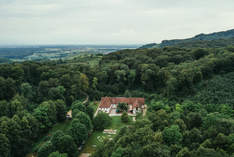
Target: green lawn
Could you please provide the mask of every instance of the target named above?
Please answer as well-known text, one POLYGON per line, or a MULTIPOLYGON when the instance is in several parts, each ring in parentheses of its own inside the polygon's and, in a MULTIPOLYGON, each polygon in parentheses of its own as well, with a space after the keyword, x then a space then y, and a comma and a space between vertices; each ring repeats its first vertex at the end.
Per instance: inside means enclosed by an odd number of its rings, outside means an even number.
MULTIPOLYGON (((102 132, 93 132, 86 142, 86 143, 82 151, 82 153, 93 153, 98 145, 101 144, 102 144, 103 140, 113 138, 117 135, 113 135, 105 134, 102 132)), ((53 128, 51 128, 48 134, 47 134, 36 143, 34 145, 32 149, 32 152, 37 152, 37 149, 53 135, 53 133, 57 131, 57 130, 61 130, 65 133, 69 133, 68 132, 71 126, 71 120, 66 120, 66 121, 62 123, 58 123, 53 126, 53 128)), ((126 124, 121 121, 121 117, 119 116, 115 116, 117 117, 111 117, 112 119, 111 127, 110 125, 107 129, 112 129, 117 130, 117 134, 119 131, 123 126, 130 125, 132 124, 132 117, 129 116, 130 120, 130 122, 126 124)), ((91 105, 95 108, 98 106, 96 105, 98 104, 94 103, 91 105)))
POLYGON ((94 132, 88 139, 86 142, 86 143, 82 151, 82 153, 93 153, 98 145, 102 144, 103 140, 111 138, 114 138, 115 135, 111 135, 105 134, 102 132, 94 132))
MULTIPOLYGON (((82 149, 82 153, 93 153, 98 145, 104 143, 102 143, 104 139, 108 139, 113 138, 117 135, 112 135, 104 134, 103 132, 97 131, 99 132, 95 131, 97 132, 93 132, 91 136, 90 136, 86 142, 86 143, 83 150, 82 149)), ((117 134, 118 133, 120 129, 124 126, 129 125, 132 123, 132 117, 130 117, 130 122, 127 124, 126 124, 121 121, 121 117, 120 116, 116 117, 112 117, 112 122, 111 126, 106 129, 112 129, 117 130, 117 134)))
MULTIPOLYGON (((128 124, 126 124, 121 121, 121 117, 119 116, 115 116, 117 117, 110 117, 112 118, 112 122, 111 126, 106 129, 117 129, 118 130, 122 127, 126 125, 128 124)), ((129 121, 128 126, 132 121, 132 117, 129 116, 130 122, 129 121)))

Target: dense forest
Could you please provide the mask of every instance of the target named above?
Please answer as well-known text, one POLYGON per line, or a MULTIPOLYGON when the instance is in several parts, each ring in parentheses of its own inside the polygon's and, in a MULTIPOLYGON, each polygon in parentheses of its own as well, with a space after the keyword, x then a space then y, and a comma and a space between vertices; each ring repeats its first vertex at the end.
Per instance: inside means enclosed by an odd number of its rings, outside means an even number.
MULTIPOLYGON (((95 129, 103 129, 101 120, 109 121, 108 117, 101 114, 93 119, 94 111, 89 102, 82 103, 88 97, 90 101, 95 100, 99 101, 102 96, 124 96, 129 97, 134 96, 145 97, 149 108, 146 119, 139 120, 132 125, 122 128, 119 134, 111 141, 105 141, 103 145, 98 147, 92 157, 141 157, 158 156, 165 157, 169 156, 184 157, 219 157, 234 156, 234 89, 233 85, 234 77, 234 48, 231 44, 219 48, 207 47, 170 47, 147 49, 123 50, 105 55, 92 55, 88 57, 87 62, 79 62, 79 58, 72 61, 61 60, 57 61, 12 63, 0 65, 0 157, 22 157, 31 151, 33 145, 57 123, 66 120, 66 113, 69 109, 73 110, 73 118, 71 127, 68 132, 56 131, 48 140, 36 150, 38 157, 51 157, 64 156, 75 157, 79 153, 78 148, 95 129)), ((213 45, 218 44, 214 40, 213 45)))

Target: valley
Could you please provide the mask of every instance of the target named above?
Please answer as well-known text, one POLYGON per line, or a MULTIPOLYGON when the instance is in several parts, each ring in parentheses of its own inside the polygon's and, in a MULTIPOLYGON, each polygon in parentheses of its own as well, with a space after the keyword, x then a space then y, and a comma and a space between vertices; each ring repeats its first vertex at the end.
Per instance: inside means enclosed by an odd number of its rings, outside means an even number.
POLYGON ((124 49, 134 49, 139 47, 139 45, 86 45, 66 45, 48 45, 46 46, 1 46, 0 49, 0 57, 2 60, 2 62, 12 62, 33 61, 41 61, 54 60, 58 60, 62 59, 67 60, 75 58, 75 57, 85 55, 106 54, 124 49))

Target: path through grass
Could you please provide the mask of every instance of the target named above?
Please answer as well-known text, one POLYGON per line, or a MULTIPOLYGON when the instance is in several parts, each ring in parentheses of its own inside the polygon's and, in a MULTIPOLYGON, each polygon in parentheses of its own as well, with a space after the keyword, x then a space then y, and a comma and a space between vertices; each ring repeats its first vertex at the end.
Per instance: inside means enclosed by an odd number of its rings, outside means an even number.
MULTIPOLYGON (((101 131, 102 132, 98 131, 95 131, 97 132, 93 132, 91 136, 88 139, 85 145, 83 151, 82 149, 82 153, 93 153, 98 145, 103 144, 103 141, 106 139, 110 139, 115 137, 116 135, 111 135, 105 134, 101 131)), ((112 118, 112 122, 111 126, 110 126, 106 129, 110 129, 117 130, 117 134, 118 134, 119 130, 123 127, 127 125, 130 125, 132 122, 132 118, 130 118, 130 122, 127 124, 126 124, 121 121, 121 117, 119 116, 115 116, 117 117, 110 117, 112 118)))

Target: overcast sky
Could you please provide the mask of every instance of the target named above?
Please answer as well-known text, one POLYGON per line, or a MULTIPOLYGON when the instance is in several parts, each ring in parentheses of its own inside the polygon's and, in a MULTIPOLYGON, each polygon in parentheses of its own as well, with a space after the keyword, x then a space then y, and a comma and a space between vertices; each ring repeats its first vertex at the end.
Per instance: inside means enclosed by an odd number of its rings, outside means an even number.
POLYGON ((226 30, 234 28, 234 0, 0 0, 0 45, 9 44, 142 44, 156 42, 166 39, 185 38, 193 36, 200 33, 207 33, 226 30))

